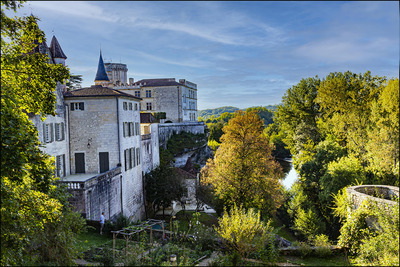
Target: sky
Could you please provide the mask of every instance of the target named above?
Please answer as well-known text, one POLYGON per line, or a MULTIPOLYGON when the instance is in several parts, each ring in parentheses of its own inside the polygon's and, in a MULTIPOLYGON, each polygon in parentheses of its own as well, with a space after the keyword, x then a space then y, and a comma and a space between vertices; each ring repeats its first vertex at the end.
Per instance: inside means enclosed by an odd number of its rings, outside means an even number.
POLYGON ((68 58, 66 62, 72 74, 83 75, 83 87, 93 86, 101 48, 104 61, 127 64, 129 77, 137 81, 143 79, 166 78, 186 79, 197 84, 198 110, 228 106, 242 108, 279 104, 286 90, 299 83, 301 79, 316 76, 323 78, 332 72, 343 72, 364 73, 369 70, 372 74, 389 78, 398 77, 399 69, 399 3, 395 1, 320 1, 160 1, 42 1, 28 1, 16 14, 20 16, 33 14, 40 18, 39 27, 46 33, 48 46, 54 34, 68 58))

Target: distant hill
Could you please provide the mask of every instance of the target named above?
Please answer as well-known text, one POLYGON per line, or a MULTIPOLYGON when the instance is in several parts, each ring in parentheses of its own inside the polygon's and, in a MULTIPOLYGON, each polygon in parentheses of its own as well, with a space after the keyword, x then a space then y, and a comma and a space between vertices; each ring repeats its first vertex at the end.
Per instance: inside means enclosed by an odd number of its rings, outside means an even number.
POLYGON ((201 117, 206 120, 208 119, 213 115, 217 118, 218 116, 219 118, 221 114, 226 112, 230 113, 234 113, 237 110, 239 110, 239 108, 230 106, 224 106, 226 107, 221 107, 213 109, 199 110, 198 112, 198 116, 201 117))
MULTIPOLYGON (((224 106, 226 107, 221 107, 213 109, 209 109, 201 110, 198 111, 198 116, 203 118, 205 120, 209 119, 212 115, 214 115, 216 119, 217 118, 221 116, 224 112, 233 113, 237 110, 242 110, 238 108, 230 106, 224 106)), ((276 111, 277 109, 277 105, 270 105, 266 106, 263 106, 270 110, 276 111)))

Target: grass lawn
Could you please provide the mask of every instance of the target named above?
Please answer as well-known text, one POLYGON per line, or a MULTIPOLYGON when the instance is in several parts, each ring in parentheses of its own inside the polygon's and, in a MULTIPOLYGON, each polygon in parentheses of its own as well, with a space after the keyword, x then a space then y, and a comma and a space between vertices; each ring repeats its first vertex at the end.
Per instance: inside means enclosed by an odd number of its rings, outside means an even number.
POLYGON ((334 255, 330 257, 325 258, 313 257, 309 257, 303 258, 295 256, 280 256, 278 262, 288 262, 304 266, 350 266, 350 264, 346 259, 344 254, 337 254, 339 255, 334 255))
POLYGON ((107 235, 101 235, 92 231, 89 231, 85 233, 81 233, 78 237, 78 241, 77 246, 78 247, 80 252, 82 252, 88 250, 93 247, 99 247, 109 242, 112 246, 112 236, 111 238, 106 236, 107 235))

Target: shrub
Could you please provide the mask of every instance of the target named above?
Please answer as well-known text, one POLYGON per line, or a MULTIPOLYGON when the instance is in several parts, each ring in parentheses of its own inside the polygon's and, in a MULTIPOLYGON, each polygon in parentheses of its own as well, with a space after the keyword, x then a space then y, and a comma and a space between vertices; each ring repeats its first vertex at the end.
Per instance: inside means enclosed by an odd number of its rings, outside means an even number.
POLYGON ((355 256, 354 263, 358 265, 385 266, 393 265, 398 267, 399 263, 399 200, 396 198, 396 204, 390 207, 389 206, 383 207, 378 205, 374 202, 365 200, 356 210, 352 211, 351 216, 348 216, 344 207, 349 204, 344 199, 345 193, 343 192, 335 196, 335 203, 337 207, 334 214, 341 217, 344 223, 340 231, 340 235, 338 245, 348 248, 350 252, 355 256), (373 227, 367 225, 366 218, 374 218, 373 227))
POLYGON ((300 242, 299 245, 299 251, 302 258, 308 257, 312 252, 312 248, 305 242, 300 242))
POLYGON ((315 248, 316 246, 316 251, 315 251, 317 255, 318 256, 323 258, 331 255, 332 254, 331 245, 327 236, 322 234, 316 236, 314 242, 315 248))
POLYGON ((253 209, 246 210, 241 207, 243 206, 237 207, 235 204, 230 213, 225 211, 223 216, 219 222, 219 226, 215 228, 218 235, 222 237, 227 247, 239 253, 241 257, 248 257, 249 254, 253 252, 261 251, 265 249, 265 244, 268 244, 270 240, 274 238, 273 233, 273 227, 271 227, 269 222, 265 225, 260 219, 260 212, 256 213, 253 209))

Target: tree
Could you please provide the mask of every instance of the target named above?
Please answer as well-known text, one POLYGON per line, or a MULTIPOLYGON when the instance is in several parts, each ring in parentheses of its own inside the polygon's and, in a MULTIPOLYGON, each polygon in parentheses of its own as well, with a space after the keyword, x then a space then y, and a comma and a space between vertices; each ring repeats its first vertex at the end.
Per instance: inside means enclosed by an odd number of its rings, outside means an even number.
POLYGON ((381 173, 385 174, 390 173, 399 176, 399 138, 399 108, 398 104, 400 100, 399 97, 399 79, 392 79, 383 89, 379 96, 378 100, 374 101, 371 108, 371 126, 368 130, 368 135, 369 141, 366 146, 368 160, 370 164, 370 168, 374 173, 381 174, 381 173))
POLYGON ((206 166, 202 171, 202 179, 204 183, 211 184, 217 196, 222 199, 229 208, 234 204, 241 205, 245 208, 256 208, 267 213, 274 213, 276 209, 280 204, 282 200, 281 187, 279 180, 281 176, 281 168, 271 155, 271 148, 268 140, 263 133, 263 122, 258 115, 256 111, 247 112, 237 111, 235 115, 223 129, 224 134, 221 138, 222 142, 213 159, 209 159, 206 166))
POLYGON ((53 174, 54 162, 50 157, 41 151, 36 129, 29 119, 27 114, 40 114, 43 118, 47 115, 55 115, 55 108, 56 98, 54 91, 58 82, 62 82, 69 77, 68 69, 60 64, 49 64, 49 59, 47 55, 40 53, 39 45, 45 42, 44 34, 38 27, 35 16, 9 18, 5 13, 15 11, 22 5, 22 1, 1 1, 1 8, 1 113, 1 226, 1 265, 19 265, 36 264, 47 261, 57 264, 72 264, 72 259, 77 253, 72 249, 76 234, 82 227, 82 220, 78 217, 72 220, 66 218, 73 216, 65 202, 65 192, 56 186, 56 181, 53 174), (55 252, 50 257, 49 251, 55 252), (59 253, 61 247, 63 252, 59 253))
POLYGON ((82 75, 77 75, 71 74, 69 79, 67 80, 66 85, 67 91, 71 91, 73 90, 80 89, 81 87, 82 79, 82 75))
POLYGON ((315 102, 319 104, 325 121, 338 140, 342 139, 350 151, 355 154, 362 160, 364 168, 367 164, 366 148, 368 137, 368 129, 371 124, 371 106, 373 102, 377 100, 382 89, 387 79, 377 76, 373 77, 369 71, 364 74, 355 74, 349 71, 344 73, 337 72, 331 73, 323 80, 318 88, 318 94, 315 102))
POLYGON ((164 211, 166 207, 170 206, 172 201, 180 201, 184 194, 186 189, 182 177, 177 174, 174 168, 165 164, 161 164, 145 175, 145 179, 146 201, 153 206, 162 206, 164 216, 164 211))
POLYGON ((303 146, 310 140, 316 144, 321 140, 321 134, 318 130, 317 120, 320 114, 319 105, 314 100, 317 95, 317 89, 320 84, 320 80, 317 76, 313 78, 302 79, 298 84, 288 89, 282 99, 282 104, 278 105, 274 120, 286 134, 286 139, 283 140, 288 146, 293 156, 296 156, 301 151, 303 146))

